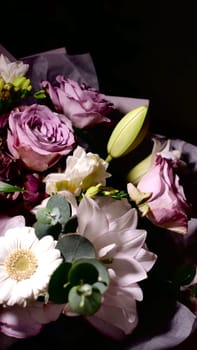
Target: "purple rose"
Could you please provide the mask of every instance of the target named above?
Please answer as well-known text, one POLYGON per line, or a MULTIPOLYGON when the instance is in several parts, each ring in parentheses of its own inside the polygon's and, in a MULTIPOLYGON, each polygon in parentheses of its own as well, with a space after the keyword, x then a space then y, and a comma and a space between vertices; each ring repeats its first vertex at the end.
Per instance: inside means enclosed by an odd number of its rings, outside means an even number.
POLYGON ((43 105, 34 104, 30 106, 22 106, 13 110, 9 116, 9 129, 7 139, 7 143, 10 153, 17 159, 21 159, 27 168, 37 171, 43 171, 55 164, 63 155, 67 155, 71 151, 72 151, 75 145, 75 140, 71 123, 64 115, 52 112, 49 108, 43 105))
POLYGON ((186 200, 183 188, 179 182, 179 178, 173 167, 173 160, 164 158, 160 155, 157 155, 153 165, 141 179, 136 187, 131 183, 128 184, 128 192, 130 196, 136 203, 143 216, 145 216, 155 225, 180 233, 184 234, 188 232, 188 218, 190 207, 186 200))
POLYGON ((50 97, 53 104, 58 112, 63 113, 72 121, 73 126, 80 129, 85 128, 89 128, 97 124, 102 123, 108 123, 112 121, 105 116, 109 115, 114 109, 114 107, 112 103, 106 100, 105 95, 101 94, 96 89, 86 86, 83 82, 80 86, 77 82, 70 79, 66 79, 62 76, 57 76, 56 80, 59 82, 59 87, 54 87, 47 81, 42 81, 42 87, 46 90, 50 97))

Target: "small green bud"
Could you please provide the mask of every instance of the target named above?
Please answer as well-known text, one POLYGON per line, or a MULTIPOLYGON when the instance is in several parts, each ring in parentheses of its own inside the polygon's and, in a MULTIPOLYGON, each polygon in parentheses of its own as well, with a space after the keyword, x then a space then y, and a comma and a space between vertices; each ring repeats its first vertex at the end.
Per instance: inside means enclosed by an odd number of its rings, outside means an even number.
POLYGON ((45 90, 41 89, 42 90, 37 91, 33 94, 34 98, 38 99, 42 99, 46 98, 46 95, 45 90))
POLYGON ((6 90, 10 91, 13 87, 13 84, 11 83, 5 83, 3 89, 6 90))
POLYGON ((26 80, 27 79, 23 76, 21 76, 16 78, 15 78, 13 82, 12 83, 15 87, 20 88, 21 88, 23 84, 26 80))
POLYGON ((96 186, 92 186, 88 188, 89 189, 85 192, 85 196, 90 197, 90 198, 95 196, 99 193, 102 186, 102 184, 97 184, 96 186))
POLYGON ((4 79, 0 77, 0 90, 1 92, 4 87, 5 83, 4 79))
POLYGON ((14 88, 15 86, 15 90, 26 90, 31 91, 32 87, 31 84, 30 79, 27 78, 23 76, 19 77, 17 77, 13 82, 14 88))

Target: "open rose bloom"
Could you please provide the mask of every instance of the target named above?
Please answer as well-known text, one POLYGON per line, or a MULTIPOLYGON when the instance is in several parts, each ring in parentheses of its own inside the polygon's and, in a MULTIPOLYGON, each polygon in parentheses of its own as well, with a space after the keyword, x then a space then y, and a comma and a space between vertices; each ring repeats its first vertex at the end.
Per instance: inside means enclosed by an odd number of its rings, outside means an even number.
POLYGON ((22 106, 12 111, 9 117, 9 129, 7 139, 8 149, 15 159, 21 159, 27 168, 37 171, 44 171, 53 165, 64 155, 66 155, 71 152, 75 145, 75 139, 72 126, 70 120, 63 115, 51 111, 48 107, 43 105, 34 104, 29 106, 22 106))
POLYGON ((74 81, 70 79, 66 79, 62 76, 58 76, 56 80, 59 84, 59 86, 52 86, 50 82, 46 81, 42 81, 42 87, 46 90, 50 97, 53 104, 58 112, 64 113, 66 117, 70 119, 74 127, 81 129, 85 128, 89 128, 97 124, 110 122, 108 115, 113 111, 114 107, 111 102, 107 101, 106 97, 95 89, 82 84, 81 85, 74 81))

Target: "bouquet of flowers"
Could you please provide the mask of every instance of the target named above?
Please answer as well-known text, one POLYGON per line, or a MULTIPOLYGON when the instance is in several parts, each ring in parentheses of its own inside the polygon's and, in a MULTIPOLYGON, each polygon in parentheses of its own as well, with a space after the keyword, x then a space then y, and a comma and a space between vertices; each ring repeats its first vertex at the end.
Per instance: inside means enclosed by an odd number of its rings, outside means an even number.
POLYGON ((196 265, 188 256, 185 238, 188 234, 191 218, 195 218, 195 203, 187 181, 191 176, 188 164, 176 142, 159 135, 152 135, 149 130, 148 105, 139 106, 122 115, 114 103, 96 89, 61 75, 57 75, 55 84, 48 80, 40 81, 40 89, 35 91, 28 76, 29 65, 21 61, 10 61, 6 56, 0 55, 0 159, 0 200, 1 204, 0 223, 0 331, 5 335, 16 338, 25 338, 37 335, 45 325, 62 317, 81 317, 106 336, 120 341, 136 330, 144 300, 148 300, 153 288, 164 288, 172 300, 179 301, 192 308, 196 293, 196 265), (167 256, 164 244, 169 238, 178 248, 173 257, 167 256))

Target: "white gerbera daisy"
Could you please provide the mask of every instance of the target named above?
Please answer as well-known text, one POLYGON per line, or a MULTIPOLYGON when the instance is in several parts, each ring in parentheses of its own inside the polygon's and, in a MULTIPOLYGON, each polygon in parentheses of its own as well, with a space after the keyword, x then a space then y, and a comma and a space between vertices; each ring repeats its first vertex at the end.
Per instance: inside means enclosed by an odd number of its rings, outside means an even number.
POLYGON ((23 227, 17 227, 8 229, 3 237, 0 237, 0 304, 8 306, 12 306, 16 304, 26 306, 29 301, 36 300, 38 296, 46 292, 49 281, 52 274, 62 261, 59 250, 55 249, 56 241, 50 236, 46 236, 39 240, 35 233, 34 228, 25 226, 23 227))

